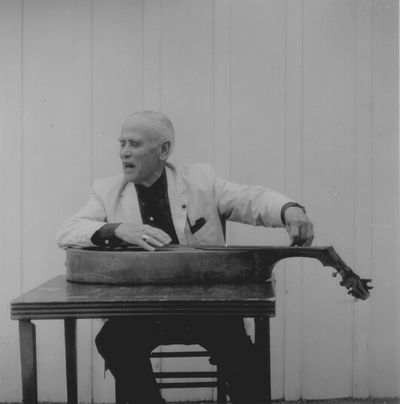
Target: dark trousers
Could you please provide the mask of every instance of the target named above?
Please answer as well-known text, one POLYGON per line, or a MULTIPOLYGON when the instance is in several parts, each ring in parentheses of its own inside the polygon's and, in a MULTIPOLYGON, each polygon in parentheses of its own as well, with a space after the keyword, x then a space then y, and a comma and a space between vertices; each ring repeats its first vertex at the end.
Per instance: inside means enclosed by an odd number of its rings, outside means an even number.
POLYGON ((104 359, 108 368, 116 379, 119 396, 123 398, 122 402, 127 403, 144 404, 149 403, 154 404, 163 403, 157 384, 154 377, 149 356, 152 350, 160 345, 177 344, 199 344, 211 354, 210 362, 218 365, 223 372, 228 385, 232 403, 237 404, 252 404, 256 401, 258 385, 257 380, 257 356, 250 338, 246 335, 243 323, 243 319, 231 317, 188 317, 157 318, 153 317, 141 318, 120 318, 107 321, 96 338, 97 349, 104 359))

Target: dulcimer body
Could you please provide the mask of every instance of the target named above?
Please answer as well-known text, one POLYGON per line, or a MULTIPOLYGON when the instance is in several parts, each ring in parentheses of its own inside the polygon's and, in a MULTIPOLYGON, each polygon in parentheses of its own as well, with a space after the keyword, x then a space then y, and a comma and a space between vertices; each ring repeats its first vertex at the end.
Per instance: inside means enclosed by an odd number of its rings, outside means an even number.
POLYGON ((366 284, 371 280, 362 280, 347 266, 332 247, 267 247, 245 246, 184 246, 180 245, 158 248, 153 253, 136 246, 115 249, 83 248, 67 248, 66 253, 67 280, 72 282, 117 285, 172 284, 210 284, 223 283, 230 284, 253 283, 261 283, 271 278, 275 264, 285 258, 299 257, 316 258, 325 266, 329 266, 335 269, 342 278, 341 285, 348 289, 348 293, 362 300, 368 299, 370 287, 366 284))

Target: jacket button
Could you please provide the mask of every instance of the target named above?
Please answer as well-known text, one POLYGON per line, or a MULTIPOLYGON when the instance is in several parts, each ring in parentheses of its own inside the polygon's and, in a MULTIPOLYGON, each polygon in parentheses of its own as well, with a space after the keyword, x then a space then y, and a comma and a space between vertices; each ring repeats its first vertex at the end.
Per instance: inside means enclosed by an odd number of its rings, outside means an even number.
POLYGON ((182 208, 185 209, 187 207, 184 203, 184 205, 182 205, 182 208))

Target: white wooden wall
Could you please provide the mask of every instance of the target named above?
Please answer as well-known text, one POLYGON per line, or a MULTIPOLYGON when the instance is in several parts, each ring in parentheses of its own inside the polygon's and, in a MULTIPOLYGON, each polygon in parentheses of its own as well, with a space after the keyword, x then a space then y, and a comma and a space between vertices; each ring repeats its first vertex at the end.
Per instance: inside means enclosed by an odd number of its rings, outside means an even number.
MULTIPOLYGON (((86 203, 92 181, 120 172, 116 139, 125 117, 136 110, 153 109, 167 113, 176 127, 177 147, 171 161, 212 163, 221 176, 236 182, 269 186, 305 204, 316 229, 315 245, 333 245, 344 260, 362 277, 372 277, 375 287, 368 302, 354 302, 330 275, 332 271, 313 260, 288 260, 276 266, 277 288, 277 317, 272 320, 272 398, 317 399, 337 397, 400 396, 399 248, 398 35, 399 5, 397 0, 217 0, 95 0, 0 0, 0 175, 1 193, 0 271, 0 402, 21 401, 17 323, 9 319, 10 300, 64 271, 64 253, 55 246, 55 234, 60 223, 86 203)), ((37 322, 39 377, 39 401, 66 401, 62 321, 37 322)), ((113 378, 103 379, 102 363, 91 341, 101 325, 100 321, 79 321, 79 385, 81 402, 113 402, 113 378)), ((270 230, 231 225, 228 230, 229 244, 285 245, 289 241, 283 230, 270 230)), ((184 398, 212 398, 209 391, 188 391, 184 398)), ((180 397, 175 392, 168 392, 168 399, 180 397)))

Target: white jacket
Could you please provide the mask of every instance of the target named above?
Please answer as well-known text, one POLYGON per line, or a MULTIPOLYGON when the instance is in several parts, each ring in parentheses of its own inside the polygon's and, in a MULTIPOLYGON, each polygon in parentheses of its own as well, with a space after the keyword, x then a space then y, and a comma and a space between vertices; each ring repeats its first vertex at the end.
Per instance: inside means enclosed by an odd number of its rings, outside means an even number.
MULTIPOLYGON (((189 165, 183 164, 176 167, 171 164, 167 163, 166 168, 168 187, 168 194, 171 210, 172 218, 178 239, 181 244, 220 245, 225 244, 221 219, 258 226, 273 227, 284 227, 281 218, 281 207, 292 200, 278 193, 260 186, 242 186, 222 179, 216 175, 215 171, 211 166, 197 164, 189 165), (193 224, 203 216, 206 222, 195 234, 191 233, 188 221, 193 224)), ((76 214, 62 224, 57 234, 57 242, 60 248, 75 247, 89 247, 93 246, 91 239, 94 233, 106 223, 122 223, 142 224, 141 216, 135 187, 133 183, 127 183, 122 174, 94 182, 88 203, 76 214)))

